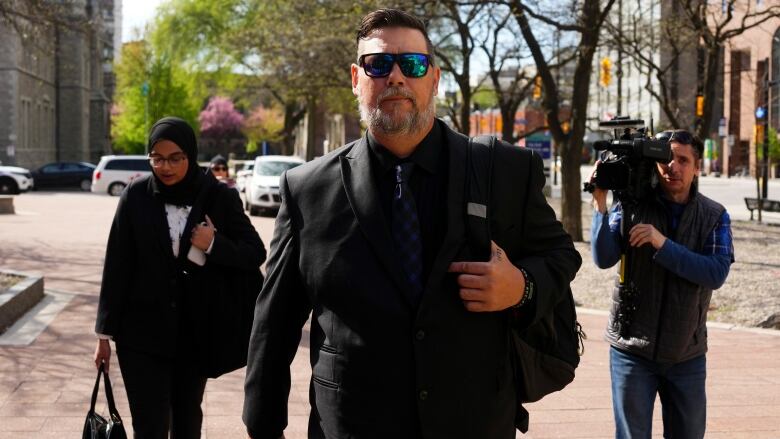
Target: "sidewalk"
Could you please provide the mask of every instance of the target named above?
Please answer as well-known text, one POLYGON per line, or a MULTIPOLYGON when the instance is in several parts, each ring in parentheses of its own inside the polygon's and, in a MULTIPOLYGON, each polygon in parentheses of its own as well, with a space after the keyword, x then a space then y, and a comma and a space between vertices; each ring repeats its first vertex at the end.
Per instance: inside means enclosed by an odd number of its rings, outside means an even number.
MULTIPOLYGON (((95 373, 88 360, 95 340, 90 332, 96 304, 95 297, 76 296, 69 305, 32 345, 27 347, 0 347, 0 439, 58 438, 79 437, 87 409, 95 373)), ((731 329, 721 324, 710 328, 710 351, 708 355, 708 438, 741 438, 762 439, 780 439, 780 332, 748 329, 731 329)), ((580 319, 588 336, 586 351, 574 382, 568 388, 527 407, 531 417, 531 429, 525 438, 608 438, 613 436, 608 367, 608 345, 601 339, 607 316, 600 311, 580 310, 580 319)), ((245 438, 240 416, 243 398, 243 369, 208 384, 204 401, 204 438, 245 438)), ((286 432, 287 439, 305 439, 308 414, 309 351, 304 341, 293 363, 293 387, 290 397, 290 424, 286 432)), ((115 366, 111 371, 118 407, 126 422, 130 423, 129 411, 119 370, 115 366)), ((660 411, 657 407, 654 425, 656 436, 661 434, 660 411)), ((105 403, 100 401, 99 410, 105 412, 105 403)))
MULTIPOLYGON (((18 198, 18 215, 0 217, 0 267, 45 274, 47 288, 76 294, 31 345, 22 347, 0 346, 0 439, 78 438, 80 434, 88 407, 95 375, 91 359, 95 343, 93 329, 106 236, 116 202, 115 198, 76 193, 59 194, 38 192, 18 198)), ((710 329, 710 352, 708 356, 708 438, 735 438, 780 439, 780 331, 731 330, 718 326, 710 329)), ((613 438, 607 348, 602 336, 607 321, 604 313, 580 310, 580 320, 590 338, 586 342, 586 351, 574 382, 566 389, 528 407, 531 415, 531 431, 524 438, 613 438)), ((209 383, 204 400, 204 438, 243 438, 245 434, 240 418, 243 401, 243 374, 242 370, 209 383)), ((290 395, 290 424, 286 432, 288 439, 305 439, 308 416, 309 353, 305 337, 293 364, 293 388, 290 395)), ((129 426, 130 419, 123 385, 115 360, 111 373, 119 410, 129 426)), ((272 221, 266 218, 252 217, 265 242, 270 242, 272 221)), ((660 411, 656 411, 655 436, 660 437, 660 411)), ((102 399, 97 410, 105 414, 105 403, 102 399)))

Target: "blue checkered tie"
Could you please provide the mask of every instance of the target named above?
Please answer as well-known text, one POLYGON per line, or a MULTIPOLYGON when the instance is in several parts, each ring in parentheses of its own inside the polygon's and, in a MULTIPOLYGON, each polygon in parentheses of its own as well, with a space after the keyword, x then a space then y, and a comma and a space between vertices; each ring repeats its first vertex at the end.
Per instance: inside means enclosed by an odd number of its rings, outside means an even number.
POLYGON ((396 185, 393 199, 392 222, 392 231, 398 255, 407 278, 414 289, 414 294, 419 295, 422 291, 422 240, 414 196, 408 183, 414 163, 403 163, 396 166, 396 185))

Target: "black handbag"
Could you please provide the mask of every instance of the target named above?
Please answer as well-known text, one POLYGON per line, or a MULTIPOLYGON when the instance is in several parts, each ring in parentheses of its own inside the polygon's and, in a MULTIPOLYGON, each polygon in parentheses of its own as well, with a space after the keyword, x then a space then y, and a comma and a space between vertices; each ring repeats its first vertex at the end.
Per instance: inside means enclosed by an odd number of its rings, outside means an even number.
POLYGON ((125 431, 123 422, 115 406, 112 389, 108 373, 104 372, 104 364, 101 364, 97 376, 92 395, 90 409, 86 417, 82 435, 82 439, 127 439, 127 435, 125 431), (101 374, 104 377, 105 389, 109 410, 108 419, 96 413, 95 408, 100 382, 101 374))

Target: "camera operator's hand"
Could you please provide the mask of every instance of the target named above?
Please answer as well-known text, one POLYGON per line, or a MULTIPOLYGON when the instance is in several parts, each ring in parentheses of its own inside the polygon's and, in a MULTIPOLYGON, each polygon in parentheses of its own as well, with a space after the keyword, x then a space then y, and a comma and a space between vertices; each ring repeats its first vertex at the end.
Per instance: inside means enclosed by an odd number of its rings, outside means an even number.
POLYGON ((629 242, 631 246, 638 247, 649 243, 657 250, 661 249, 667 238, 662 234, 653 226, 649 224, 641 224, 641 223, 632 227, 629 233, 629 242))
POLYGON ((595 186, 595 176, 600 160, 595 163, 594 169, 590 177, 589 181, 594 185, 594 189, 592 193, 593 198, 592 201, 593 208, 597 210, 602 214, 605 214, 607 211, 607 198, 608 190, 599 188, 600 187, 595 186))

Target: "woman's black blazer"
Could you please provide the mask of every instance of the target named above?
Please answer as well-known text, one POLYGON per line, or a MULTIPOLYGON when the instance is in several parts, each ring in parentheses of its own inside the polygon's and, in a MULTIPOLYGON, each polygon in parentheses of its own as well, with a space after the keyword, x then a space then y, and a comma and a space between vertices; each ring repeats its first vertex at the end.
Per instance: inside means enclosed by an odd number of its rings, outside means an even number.
POLYGON ((110 335, 120 346, 167 357, 174 357, 193 350, 198 344, 197 336, 203 329, 202 317, 208 313, 208 295, 232 293, 226 287, 225 273, 248 273, 259 277, 259 270, 266 257, 266 251, 257 232, 245 214, 237 192, 207 175, 203 180, 197 200, 191 212, 181 240, 179 258, 174 258, 163 201, 152 191, 151 176, 135 180, 121 195, 112 225, 107 246, 95 331, 100 334, 110 335), (196 223, 205 221, 205 215, 209 216, 217 229, 213 246, 203 268, 191 263, 186 258, 190 245, 190 233, 196 223))

